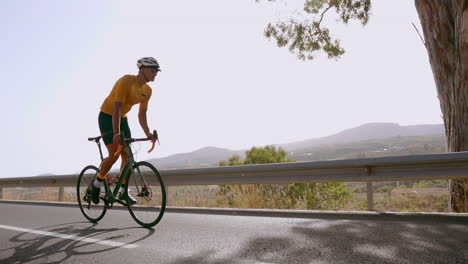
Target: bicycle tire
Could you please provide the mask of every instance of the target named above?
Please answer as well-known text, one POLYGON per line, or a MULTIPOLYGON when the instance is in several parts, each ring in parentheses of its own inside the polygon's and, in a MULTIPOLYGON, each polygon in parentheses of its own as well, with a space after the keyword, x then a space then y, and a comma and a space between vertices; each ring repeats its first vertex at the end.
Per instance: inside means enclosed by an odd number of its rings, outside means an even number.
POLYGON ((136 204, 132 205, 129 198, 126 199, 128 209, 133 219, 140 225, 146 228, 154 227, 162 219, 166 206, 166 192, 163 179, 155 167, 148 162, 142 161, 133 165, 132 170, 126 185, 126 191, 137 200, 136 204), (147 186, 146 189, 143 187, 147 186))
MULTIPOLYGON (((92 203, 88 188, 94 181, 99 170, 96 166, 88 165, 81 172, 78 179, 77 186, 77 200, 81 211, 84 216, 91 222, 95 223, 101 220, 104 216, 107 210, 105 205, 102 200, 101 203, 97 204, 92 203)), ((101 192, 104 190, 101 188, 101 192)))

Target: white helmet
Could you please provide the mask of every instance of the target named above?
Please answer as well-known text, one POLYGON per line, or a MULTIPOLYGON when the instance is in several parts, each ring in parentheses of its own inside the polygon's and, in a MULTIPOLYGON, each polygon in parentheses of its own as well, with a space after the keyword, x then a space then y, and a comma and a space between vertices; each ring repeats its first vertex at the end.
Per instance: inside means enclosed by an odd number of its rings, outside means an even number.
POLYGON ((157 61, 157 60, 152 57, 145 57, 140 59, 137 62, 137 66, 140 70, 141 67, 152 67, 161 72, 160 67, 157 61))

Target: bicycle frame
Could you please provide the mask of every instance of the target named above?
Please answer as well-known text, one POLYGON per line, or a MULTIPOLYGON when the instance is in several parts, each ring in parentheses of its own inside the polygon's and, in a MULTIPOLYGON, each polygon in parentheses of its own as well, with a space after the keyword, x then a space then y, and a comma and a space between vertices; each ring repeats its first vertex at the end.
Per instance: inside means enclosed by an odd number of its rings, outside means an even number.
MULTIPOLYGON (((128 183, 133 166, 135 162, 132 151, 131 152, 130 144, 128 144, 124 147, 123 151, 128 154, 126 162, 121 172, 120 173, 119 179, 115 186, 113 192, 110 188, 110 185, 106 177, 104 181, 105 193, 106 196, 103 200, 107 203, 111 204, 111 207, 114 202, 117 202, 125 206, 127 205, 122 201, 116 198, 122 185, 123 180, 126 178, 128 183)), ((99 170, 101 167, 100 165, 99 170)))
POLYGON ((166 191, 163 179, 155 167, 151 163, 144 161, 137 162, 133 153, 130 144, 137 141, 152 141, 152 146, 148 153, 153 150, 158 139, 156 130, 154 130, 152 136, 147 138, 126 138, 122 139, 124 144, 119 145, 115 153, 110 153, 112 160, 121 155, 123 150, 127 158, 118 176, 110 176, 106 175, 104 179, 104 190, 99 194, 99 198, 104 204, 104 206, 98 202, 94 203, 97 197, 92 197, 94 190, 90 189, 96 178, 96 174, 101 171, 104 160, 100 142, 101 136, 88 138, 89 141, 94 141, 98 146, 101 159, 101 164, 97 167, 93 165, 86 166, 81 172, 77 184, 77 196, 79 207, 85 218, 94 223, 100 221, 104 216, 107 210, 112 208, 114 203, 117 202, 128 209, 133 219, 140 225, 147 228, 152 227, 160 221, 164 213, 166 206, 166 191), (125 193, 119 194, 123 186, 123 182, 126 182, 124 189, 125 193), (129 193, 136 194, 135 198, 131 197, 129 193), (111 188, 115 182, 115 188, 111 188))
MULTIPOLYGON (((130 143, 138 141, 144 141, 148 140, 147 138, 137 139, 130 138, 128 139, 124 139, 125 144, 124 146, 120 145, 117 151, 114 155, 119 156, 122 151, 127 153, 127 159, 122 170, 121 170, 119 179, 115 186, 113 192, 110 187, 107 176, 104 181, 105 193, 105 197, 101 198, 107 203, 105 204, 110 204, 109 209, 115 201, 125 206, 128 206, 120 200, 116 198, 118 194, 124 179, 130 180, 131 175, 133 166, 135 163, 134 157, 130 147, 130 143)), ((104 160, 103 156, 100 142, 101 136, 100 137, 88 138, 89 141, 93 141, 97 143, 99 149, 99 153, 101 158, 101 163, 99 167, 99 171, 101 168, 104 160)), ((155 140, 151 148, 148 152, 151 152, 154 148, 155 142, 159 140, 158 135, 156 129, 153 132, 153 137, 155 140)), ((147 185, 145 180, 140 170, 138 168, 138 173, 145 187, 147 185)), ((138 188, 138 194, 140 191, 138 188)))

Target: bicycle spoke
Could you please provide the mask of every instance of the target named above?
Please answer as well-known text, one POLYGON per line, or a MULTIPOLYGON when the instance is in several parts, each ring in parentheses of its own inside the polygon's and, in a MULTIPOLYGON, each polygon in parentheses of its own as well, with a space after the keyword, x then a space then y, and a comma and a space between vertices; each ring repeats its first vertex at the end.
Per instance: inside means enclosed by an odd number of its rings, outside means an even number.
POLYGON ((156 225, 161 219, 165 209, 166 203, 166 197, 163 180, 158 171, 148 162, 140 162, 135 165, 131 176, 134 180, 129 181, 127 188, 128 193, 136 199, 136 204, 131 205, 129 200, 127 200, 129 211, 136 222, 145 227, 150 227, 156 225))
MULTIPOLYGON (((91 202, 90 190, 89 186, 93 183, 96 176, 99 170, 94 166, 91 165, 84 168, 80 174, 77 185, 77 196, 78 202, 80 209, 83 214, 88 220, 92 222, 96 222, 100 220, 105 215, 106 209, 102 200, 101 200, 99 204, 95 204, 91 202)), ((101 188, 101 193, 102 193, 104 188, 101 188)))

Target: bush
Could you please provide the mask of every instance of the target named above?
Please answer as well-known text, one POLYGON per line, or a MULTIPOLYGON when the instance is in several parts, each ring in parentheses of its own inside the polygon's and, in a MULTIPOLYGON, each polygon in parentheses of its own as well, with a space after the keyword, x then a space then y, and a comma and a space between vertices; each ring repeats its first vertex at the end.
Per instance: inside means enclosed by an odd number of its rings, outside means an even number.
MULTIPOLYGON (((216 193, 218 206, 222 206, 246 208, 265 208, 288 209, 338 209, 342 207, 351 196, 351 191, 347 189, 344 183, 293 183, 291 184, 256 184, 234 185, 221 185, 219 191, 216 193)), ((239 156, 235 155, 231 157, 228 161, 220 161, 218 165, 222 166, 231 165, 229 166, 239 165, 273 163, 290 162, 294 160, 287 160, 285 151, 280 148, 278 150, 273 146, 267 146, 263 148, 254 147, 249 151, 247 151, 245 160, 241 161, 239 156)))

